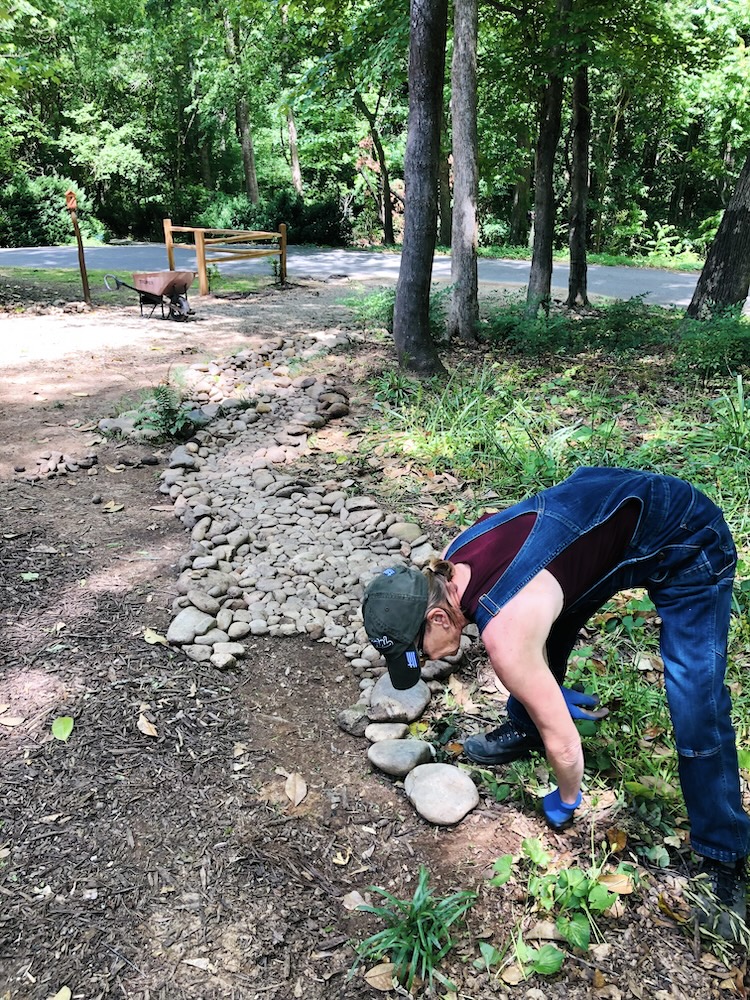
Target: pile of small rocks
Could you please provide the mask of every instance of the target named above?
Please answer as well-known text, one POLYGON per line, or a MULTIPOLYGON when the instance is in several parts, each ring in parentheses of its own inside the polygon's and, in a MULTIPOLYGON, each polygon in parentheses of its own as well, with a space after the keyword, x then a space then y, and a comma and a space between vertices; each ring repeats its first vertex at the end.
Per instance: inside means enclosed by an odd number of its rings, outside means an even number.
POLYGON ((28 471, 24 465, 13 466, 16 473, 27 473, 27 478, 35 479, 48 478, 77 472, 81 470, 91 470, 98 464, 98 455, 94 452, 88 452, 79 458, 59 452, 45 451, 38 456, 35 470, 28 471))
POLYGON ((393 731, 384 743, 371 723, 406 723, 419 717, 429 704, 432 692, 455 667, 471 639, 466 635, 459 656, 426 665, 423 680, 411 691, 397 692, 391 687, 381 655, 369 644, 360 613, 365 585, 387 565, 411 563, 421 568, 437 553, 420 527, 382 509, 374 497, 351 495, 352 480, 312 483, 298 475, 293 464, 309 452, 309 434, 349 412, 348 392, 331 376, 293 375, 289 359, 319 354, 320 344, 311 338, 278 338, 209 364, 194 364, 187 374, 190 410, 205 424, 188 443, 173 449, 159 489, 174 501, 174 511, 191 534, 190 548, 180 561, 173 620, 166 637, 194 661, 209 661, 220 670, 236 668, 245 654, 244 638, 255 635, 302 635, 334 645, 344 652, 361 684, 358 703, 339 714, 339 726, 349 732, 373 740, 368 757, 374 766, 394 776, 409 777, 406 790, 418 810, 434 823, 455 822, 479 801, 473 781, 457 768, 433 764, 429 743, 404 739, 409 727, 393 731), (447 796, 445 768, 451 772, 447 796))

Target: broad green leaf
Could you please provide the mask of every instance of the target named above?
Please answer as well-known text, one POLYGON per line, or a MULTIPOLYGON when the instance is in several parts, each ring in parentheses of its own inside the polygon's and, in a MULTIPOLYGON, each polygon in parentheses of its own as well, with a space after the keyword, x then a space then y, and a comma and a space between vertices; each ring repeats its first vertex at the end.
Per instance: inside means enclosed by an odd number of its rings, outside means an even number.
POLYGON ((590 909, 596 912, 602 912, 608 909, 614 902, 617 897, 612 892, 608 891, 604 885, 596 883, 591 889, 588 896, 588 905, 590 909))
POLYGON ((511 876, 513 863, 513 855, 507 854, 496 860, 493 865, 493 870, 496 874, 490 881, 490 885, 499 886, 505 884, 511 876))
POLYGON ((484 941, 479 941, 479 949, 482 957, 481 961, 476 962, 477 967, 486 967, 488 972, 493 965, 499 964, 502 961, 503 955, 497 948, 488 942, 484 941))
POLYGON ((555 925, 564 938, 572 947, 576 947, 585 951, 589 949, 591 929, 589 922, 585 914, 580 912, 574 914, 571 920, 563 916, 558 917, 555 925))
POLYGON ((550 857, 545 851, 540 841, 535 838, 525 838, 522 843, 522 852, 527 857, 535 864, 540 867, 546 867, 549 863, 550 857))
POLYGON ((555 975, 560 969, 564 961, 564 953, 554 946, 550 944, 546 944, 536 952, 531 965, 533 971, 541 975, 555 975))
POLYGON ((35 581, 40 578, 40 574, 35 572, 26 572, 20 574, 22 580, 29 582, 35 581))
POLYGON ((51 730, 54 737, 60 741, 67 742, 74 728, 74 721, 72 717, 65 716, 56 718, 52 724, 51 730))

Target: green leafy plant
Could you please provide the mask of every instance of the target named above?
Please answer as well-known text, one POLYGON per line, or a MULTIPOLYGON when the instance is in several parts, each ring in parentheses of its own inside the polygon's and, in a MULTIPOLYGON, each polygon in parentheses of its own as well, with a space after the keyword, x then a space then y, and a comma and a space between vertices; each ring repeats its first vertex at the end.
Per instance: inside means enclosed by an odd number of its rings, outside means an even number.
POLYGON ((166 384, 160 384, 154 388, 152 394, 143 401, 139 408, 136 426, 153 432, 160 437, 169 438, 184 438, 192 432, 193 425, 184 406, 181 392, 173 386, 166 384))
POLYGON ((378 886, 369 886, 368 890, 379 894, 387 901, 385 906, 362 905, 357 909, 374 914, 381 919, 387 926, 356 946, 358 958, 352 973, 361 961, 390 956, 396 976, 410 990, 417 976, 431 986, 434 978, 448 988, 456 989, 436 967, 453 947, 450 928, 463 921, 467 912, 476 900, 476 894, 469 891, 461 891, 443 898, 434 897, 429 887, 430 875, 423 864, 419 870, 418 882, 412 900, 402 901, 378 886))

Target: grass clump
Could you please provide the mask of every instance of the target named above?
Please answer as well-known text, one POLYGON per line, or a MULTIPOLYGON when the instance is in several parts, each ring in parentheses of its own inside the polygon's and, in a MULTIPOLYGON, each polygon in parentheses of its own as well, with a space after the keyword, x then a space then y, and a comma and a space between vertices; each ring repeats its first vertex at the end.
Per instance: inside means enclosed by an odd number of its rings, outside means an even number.
POLYGON ((159 384, 138 406, 135 424, 136 428, 150 432, 154 437, 180 440, 189 437, 195 427, 185 407, 181 391, 175 387, 168 384, 159 384))
POLYGON ((418 882, 412 900, 400 900, 383 889, 371 885, 368 889, 381 895, 387 902, 382 906, 362 905, 357 909, 377 915, 387 926, 356 946, 358 958, 352 973, 360 962, 390 956, 397 977, 409 991, 418 977, 431 988, 434 979, 450 990, 456 987, 436 968, 453 946, 450 930, 465 919, 466 914, 476 900, 476 894, 466 890, 441 898, 434 896, 429 887, 429 871, 422 865, 419 870, 418 882))

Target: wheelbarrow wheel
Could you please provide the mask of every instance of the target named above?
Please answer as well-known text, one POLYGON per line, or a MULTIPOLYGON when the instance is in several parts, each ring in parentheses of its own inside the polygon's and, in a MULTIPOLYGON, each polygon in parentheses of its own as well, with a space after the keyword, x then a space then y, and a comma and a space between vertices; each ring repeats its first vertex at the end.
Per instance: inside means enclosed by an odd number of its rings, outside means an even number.
POLYGON ((178 322, 183 322, 187 321, 189 313, 191 312, 186 295, 180 295, 172 296, 169 305, 169 314, 171 319, 178 322))

